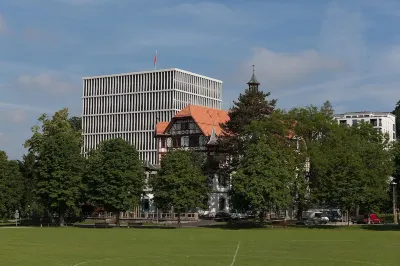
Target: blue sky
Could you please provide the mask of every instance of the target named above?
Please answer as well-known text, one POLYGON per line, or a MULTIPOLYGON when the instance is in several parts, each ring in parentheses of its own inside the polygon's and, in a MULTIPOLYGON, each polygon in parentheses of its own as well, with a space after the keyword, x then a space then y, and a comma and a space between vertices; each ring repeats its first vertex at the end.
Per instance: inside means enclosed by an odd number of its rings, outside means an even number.
POLYGON ((50 113, 67 106, 73 116, 81 113, 82 76, 145 70, 152 69, 154 52, 158 50, 158 68, 176 67, 223 80, 224 108, 228 108, 244 89, 251 74, 251 65, 256 64, 256 73, 263 89, 271 92, 271 96, 278 99, 279 108, 288 108, 312 104, 317 105, 328 99, 332 102, 337 112, 369 110, 376 111, 391 111, 400 97, 400 34, 398 27, 400 20, 400 2, 380 0, 325 1, 321 0, 224 0, 195 1, 190 0, 1 0, 0 9, 0 150, 5 150, 10 158, 17 159, 25 152, 21 144, 31 135, 30 128, 37 123, 38 116, 44 112, 50 113))

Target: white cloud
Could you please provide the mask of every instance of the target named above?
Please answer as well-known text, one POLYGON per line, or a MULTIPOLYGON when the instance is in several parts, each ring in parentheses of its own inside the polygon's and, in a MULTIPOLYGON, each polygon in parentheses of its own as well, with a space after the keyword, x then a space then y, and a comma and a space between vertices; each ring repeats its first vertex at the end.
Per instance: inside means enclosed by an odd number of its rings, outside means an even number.
POLYGON ((1 110, 0 108, 0 121, 2 121, 14 123, 22 123, 26 121, 28 117, 27 118, 27 114, 26 110, 19 109, 13 110, 1 110))
POLYGON ((3 33, 5 33, 7 30, 7 24, 5 19, 3 15, 0 12, 0 34, 3 33))
POLYGON ((68 92, 74 90, 81 88, 68 81, 62 79, 58 74, 50 72, 43 72, 37 75, 22 75, 18 77, 17 81, 17 85, 21 86, 28 89, 34 89, 41 90, 52 93, 68 92))
POLYGON ((314 75, 332 71, 338 72, 343 70, 345 66, 341 61, 334 58, 330 58, 322 55, 318 52, 314 50, 308 50, 297 53, 281 53, 272 51, 266 48, 255 48, 250 59, 245 60, 241 65, 239 69, 240 73, 245 73, 240 76, 240 80, 249 79, 251 72, 251 65, 255 64, 256 71, 256 75, 264 87, 270 87, 290 85, 296 82, 310 78, 314 75))
POLYGON ((52 112, 52 110, 40 107, 33 106, 31 105, 17 104, 5 102, 0 102, 0 109, 20 110, 31 111, 29 112, 47 113, 52 112))

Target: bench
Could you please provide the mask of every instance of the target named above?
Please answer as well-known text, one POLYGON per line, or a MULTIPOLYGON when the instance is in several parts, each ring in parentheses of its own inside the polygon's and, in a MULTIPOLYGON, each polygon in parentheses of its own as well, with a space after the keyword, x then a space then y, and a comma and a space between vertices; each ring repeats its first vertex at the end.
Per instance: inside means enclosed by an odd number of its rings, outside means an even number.
POLYGON ((135 228, 143 226, 143 223, 141 222, 128 222, 127 227, 130 228, 130 227, 135 228))
POLYGON ((94 225, 94 228, 107 228, 109 227, 109 223, 105 221, 96 221, 94 225))

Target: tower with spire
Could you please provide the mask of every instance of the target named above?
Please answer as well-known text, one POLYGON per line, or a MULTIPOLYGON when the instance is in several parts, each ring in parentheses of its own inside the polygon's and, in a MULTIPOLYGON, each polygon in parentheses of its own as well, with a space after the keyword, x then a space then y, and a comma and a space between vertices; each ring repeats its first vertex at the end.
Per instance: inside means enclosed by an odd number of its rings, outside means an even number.
POLYGON ((257 79, 255 75, 255 65, 252 65, 253 69, 253 73, 249 82, 247 83, 249 87, 249 90, 258 90, 258 88, 260 84, 257 79))

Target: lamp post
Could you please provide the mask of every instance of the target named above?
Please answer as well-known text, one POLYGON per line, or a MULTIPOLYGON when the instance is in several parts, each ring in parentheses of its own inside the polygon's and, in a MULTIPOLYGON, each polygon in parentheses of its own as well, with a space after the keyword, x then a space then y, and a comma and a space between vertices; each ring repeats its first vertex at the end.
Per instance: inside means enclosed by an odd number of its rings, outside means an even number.
POLYGON ((394 220, 394 224, 398 224, 397 210, 396 205, 396 187, 397 183, 395 182, 393 177, 391 177, 391 181, 390 183, 393 187, 392 197, 393 205, 393 212, 394 220))

